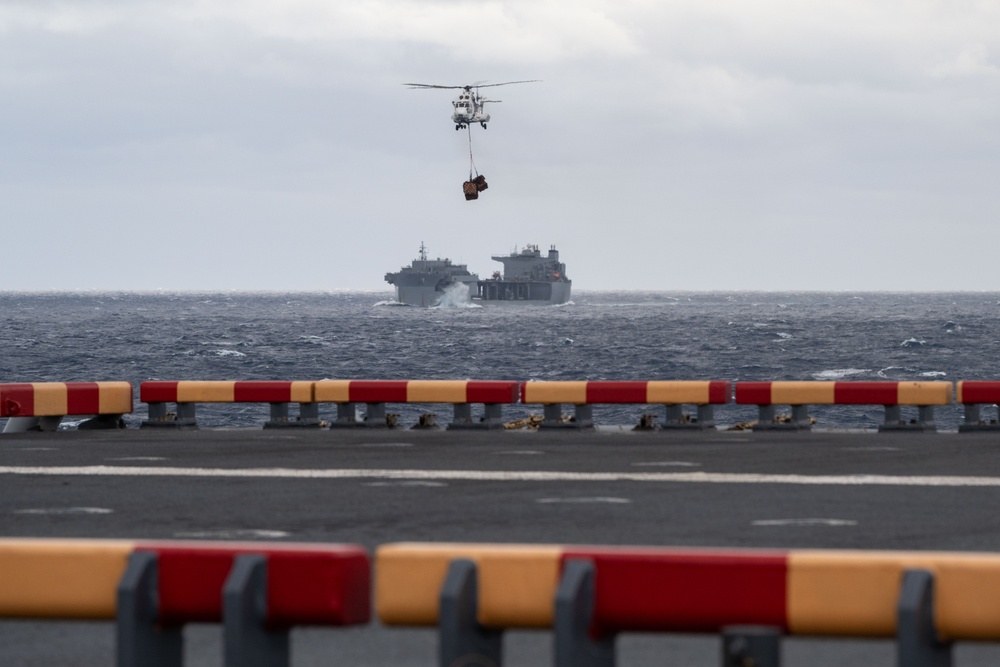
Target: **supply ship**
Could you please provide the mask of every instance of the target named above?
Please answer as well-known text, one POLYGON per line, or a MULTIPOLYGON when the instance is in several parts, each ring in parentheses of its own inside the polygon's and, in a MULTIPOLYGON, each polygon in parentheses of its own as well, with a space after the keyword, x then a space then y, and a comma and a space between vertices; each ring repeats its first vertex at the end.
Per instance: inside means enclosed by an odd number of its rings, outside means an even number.
POLYGON ((527 245, 522 250, 514 249, 509 255, 493 256, 493 260, 503 263, 503 272, 495 271, 490 279, 481 280, 463 264, 454 264, 447 258, 428 259, 426 247, 421 243, 419 257, 399 271, 385 274, 385 280, 396 287, 398 302, 411 305, 424 306, 440 305, 446 296, 453 300, 484 304, 516 303, 545 305, 567 303, 570 298, 572 281, 567 278, 565 264, 561 263, 555 246, 550 247, 547 256, 543 256, 537 245, 527 245))
POLYGON ((478 275, 470 272, 465 264, 453 264, 450 259, 445 258, 429 259, 425 245, 421 242, 418 258, 412 261, 410 266, 403 267, 397 272, 393 272, 385 274, 385 280, 396 287, 397 301, 405 304, 429 307, 439 304, 445 293, 454 294, 457 299, 468 300, 477 291, 478 275))
POLYGON ((492 260, 503 263, 503 273, 495 272, 491 279, 477 281, 477 292, 473 296, 473 300, 484 302, 505 302, 559 304, 568 302, 570 298, 572 281, 566 277, 566 265, 559 261, 559 253, 555 246, 550 247, 547 256, 543 257, 537 245, 528 245, 519 252, 516 248, 509 255, 493 256, 492 260))

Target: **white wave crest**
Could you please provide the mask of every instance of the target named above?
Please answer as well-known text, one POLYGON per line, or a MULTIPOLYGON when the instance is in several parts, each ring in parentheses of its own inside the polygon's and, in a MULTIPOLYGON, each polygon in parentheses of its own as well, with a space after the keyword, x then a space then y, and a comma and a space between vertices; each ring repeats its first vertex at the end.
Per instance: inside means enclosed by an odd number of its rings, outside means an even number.
POLYGON ((442 295, 431 308, 437 309, 448 308, 483 308, 480 304, 472 303, 469 289, 464 283, 453 283, 446 287, 442 295))
POLYGON ((239 358, 246 357, 246 354, 235 350, 222 349, 213 351, 215 355, 221 357, 230 357, 239 358))
POLYGON ((849 377, 870 373, 872 369, 845 368, 847 369, 835 369, 825 370, 810 374, 815 380, 837 380, 849 377))

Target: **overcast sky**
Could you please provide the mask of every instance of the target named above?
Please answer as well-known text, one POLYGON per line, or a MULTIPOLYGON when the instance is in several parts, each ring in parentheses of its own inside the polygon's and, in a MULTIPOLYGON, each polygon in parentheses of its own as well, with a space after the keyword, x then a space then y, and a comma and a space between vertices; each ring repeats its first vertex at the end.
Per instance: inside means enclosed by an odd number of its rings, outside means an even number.
POLYGON ((1000 2, 735 0, 518 0, 514 1, 162 0, 1 0, 0 5, 0 290, 288 290, 389 289, 383 276, 414 259, 420 244, 487 277, 501 266, 489 257, 528 244, 557 245, 576 290, 619 289, 688 290, 1000 290, 1000 2), (543 82, 491 89, 493 121, 472 133, 476 166, 490 184, 477 201, 465 202, 460 186, 469 175, 468 137, 450 122, 452 90, 407 90, 404 81, 454 85, 539 78, 543 82))

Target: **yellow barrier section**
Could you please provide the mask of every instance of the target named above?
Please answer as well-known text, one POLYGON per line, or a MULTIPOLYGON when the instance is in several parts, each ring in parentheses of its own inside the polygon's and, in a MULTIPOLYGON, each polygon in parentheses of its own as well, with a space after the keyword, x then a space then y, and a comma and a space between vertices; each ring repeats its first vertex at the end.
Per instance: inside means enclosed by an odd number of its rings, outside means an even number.
POLYGON ((900 382, 898 386, 898 403, 904 405, 947 405, 952 403, 952 383, 935 381, 933 382, 900 382))
POLYGON ((834 381, 778 381, 771 383, 771 403, 781 405, 808 405, 831 404, 835 403, 834 396, 834 381))
POLYGON ((648 381, 646 401, 650 404, 689 404, 704 405, 710 402, 710 383, 706 381, 648 381))
POLYGON ((55 382, 51 383, 33 383, 34 401, 34 416, 59 416, 68 414, 68 391, 65 383, 55 382))
POLYGON ((552 382, 526 382, 523 386, 523 403, 548 404, 587 404, 586 388, 588 383, 584 381, 554 381, 552 382))
POLYGON ((310 403, 314 401, 314 382, 310 381, 292 381, 290 391, 290 401, 300 403, 310 403))
POLYGON ((935 615, 938 634, 945 639, 1000 639, 1000 556, 991 554, 920 552, 807 551, 791 551, 789 558, 788 583, 788 617, 790 631, 795 634, 846 635, 889 637, 895 635, 898 601, 903 573, 907 569, 927 569, 935 574, 935 615))
POLYGON ((134 542, 113 540, 27 539, 0 539, 0 617, 43 618, 114 619, 116 610, 117 586, 125 570, 129 554, 133 551, 134 542))
POLYGON ((99 409, 101 414, 127 414, 133 412, 133 402, 132 387, 130 383, 121 381, 113 382, 99 382, 99 409))
POLYGON ((407 383, 407 402, 416 403, 467 403, 467 381, 456 381, 412 380, 407 383))
POLYGON ((212 402, 234 402, 235 396, 235 381, 179 381, 177 385, 177 402, 183 403, 212 402))
POLYGON ((316 402, 324 402, 345 403, 349 403, 349 392, 350 380, 323 380, 314 383, 314 398, 316 402))
POLYGON ((558 583, 561 547, 541 545, 453 544, 396 543, 377 548, 375 560, 375 607, 380 620, 387 625, 437 625, 440 593, 451 561, 457 559, 469 559, 477 563, 479 590, 479 622, 499 627, 548 627, 552 624, 553 602, 558 583))
POLYGON ((936 624, 939 635, 947 639, 1000 640, 1000 556, 991 554, 951 554, 934 567, 935 576, 936 624))

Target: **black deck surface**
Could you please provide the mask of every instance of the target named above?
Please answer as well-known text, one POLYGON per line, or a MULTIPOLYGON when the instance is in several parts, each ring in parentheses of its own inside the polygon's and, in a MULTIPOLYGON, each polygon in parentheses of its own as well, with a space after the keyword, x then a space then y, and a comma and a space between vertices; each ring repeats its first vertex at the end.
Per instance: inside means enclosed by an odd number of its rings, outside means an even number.
MULTIPOLYGON (((0 532, 3 536, 116 538, 249 539, 359 543, 372 550, 380 544, 402 540, 748 547, 1000 551, 1000 434, 829 432, 756 434, 749 432, 684 433, 584 432, 525 432, 206 430, 191 432, 125 430, 0 435, 0 532)), ((433 665, 436 637, 428 630, 388 630, 375 624, 362 630, 297 630, 293 636, 293 665, 433 665)), ((48 623, 0 622, 0 665, 113 665, 113 626, 107 623, 48 623)), ((619 665, 718 665, 717 637, 622 636, 619 665)), ((785 665, 892 664, 894 647, 885 641, 795 639, 784 642, 785 665)), ((544 665, 551 656, 550 634, 517 632, 509 635, 507 665, 544 665)), ((219 665, 218 628, 196 625, 188 630, 188 665, 219 665)), ((1000 645, 962 645, 957 652, 957 665, 984 665, 1000 663, 1000 645)))

